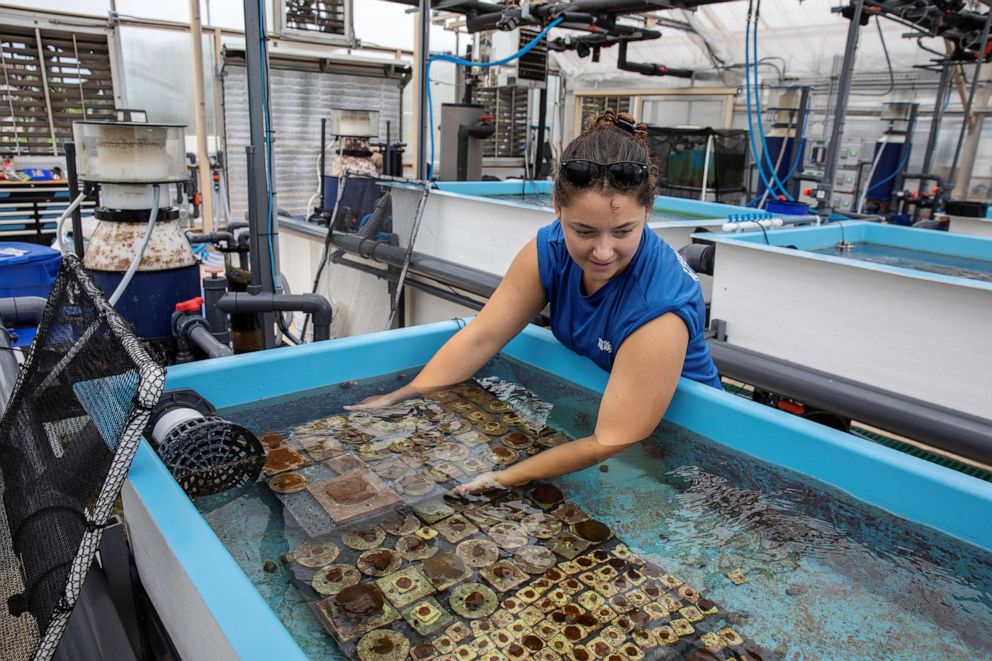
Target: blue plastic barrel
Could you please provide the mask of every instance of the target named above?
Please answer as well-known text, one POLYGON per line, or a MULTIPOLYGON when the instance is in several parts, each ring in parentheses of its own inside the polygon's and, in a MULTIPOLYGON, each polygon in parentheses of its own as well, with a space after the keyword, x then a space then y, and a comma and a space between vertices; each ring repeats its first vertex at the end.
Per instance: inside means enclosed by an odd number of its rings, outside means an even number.
POLYGON ((20 296, 36 296, 47 298, 59 269, 62 253, 49 247, 23 242, 0 242, 0 298, 20 296))
POLYGON ((809 215, 809 205, 801 202, 793 202, 782 200, 775 200, 769 199, 765 206, 765 211, 772 214, 781 215, 793 215, 802 216, 809 215))

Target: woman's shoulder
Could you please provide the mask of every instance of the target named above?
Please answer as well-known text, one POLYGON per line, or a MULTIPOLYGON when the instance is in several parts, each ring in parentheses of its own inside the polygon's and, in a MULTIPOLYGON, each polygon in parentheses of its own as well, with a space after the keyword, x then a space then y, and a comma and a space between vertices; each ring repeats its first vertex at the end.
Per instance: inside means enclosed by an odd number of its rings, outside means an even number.
POLYGON ((556 219, 550 223, 539 228, 537 236, 539 243, 543 240, 546 241, 559 241, 563 240, 563 233, 561 225, 559 221, 556 219))
POLYGON ((669 300, 673 298, 685 298, 692 295, 699 285, 699 278, 674 248, 660 237, 654 234, 649 228, 644 228, 647 234, 644 247, 644 253, 638 261, 633 274, 638 289, 647 300, 669 300))
POLYGON ((564 257, 566 249, 562 229, 559 222, 556 220, 551 223, 540 228, 537 233, 537 246, 538 254, 549 259, 552 263, 556 263, 564 257))

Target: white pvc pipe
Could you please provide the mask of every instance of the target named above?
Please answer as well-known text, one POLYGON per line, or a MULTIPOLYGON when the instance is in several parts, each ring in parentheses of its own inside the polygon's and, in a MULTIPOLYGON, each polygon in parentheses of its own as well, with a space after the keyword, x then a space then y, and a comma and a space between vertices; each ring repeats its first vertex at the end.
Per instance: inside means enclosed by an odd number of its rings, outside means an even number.
POLYGON ((134 275, 142 259, 151 237, 157 218, 159 210, 160 192, 159 185, 155 183, 153 193, 153 204, 147 229, 144 236, 142 245, 132 261, 124 276, 113 293, 107 301, 113 307, 123 294, 134 275))
POLYGON ((861 214, 871 185, 872 178, 881 159, 886 144, 888 139, 888 135, 883 135, 879 142, 879 148, 868 174, 863 191, 860 196, 855 212, 861 214))
POLYGON ((766 219, 757 221, 728 222, 723 224, 721 228, 723 232, 733 233, 753 230, 757 230, 762 228, 769 229, 775 227, 781 227, 784 223, 783 219, 777 218, 766 219))
POLYGON ((194 419, 204 418, 203 414, 194 409, 188 408, 180 408, 169 411, 162 415, 153 428, 150 439, 159 445, 165 441, 171 432, 181 424, 194 419))
POLYGON ((73 213, 86 197, 86 193, 83 192, 78 195, 64 211, 57 220, 57 234, 58 244, 61 252, 65 255, 68 251, 64 240, 63 231, 63 225, 66 218, 73 213))
POLYGON ((700 201, 705 201, 706 199, 708 176, 709 167, 712 149, 713 136, 709 135, 707 140, 706 151, 705 150, 704 164, 701 189, 700 201))

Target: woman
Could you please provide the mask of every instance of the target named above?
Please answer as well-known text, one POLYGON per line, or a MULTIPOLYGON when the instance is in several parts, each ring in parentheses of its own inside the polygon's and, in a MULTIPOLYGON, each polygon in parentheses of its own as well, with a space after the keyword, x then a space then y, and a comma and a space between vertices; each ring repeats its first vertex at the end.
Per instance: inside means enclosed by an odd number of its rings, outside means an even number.
POLYGON ((554 207, 558 220, 543 228, 517 255, 496 291, 477 317, 449 340, 408 386, 346 408, 353 410, 380 407, 470 378, 550 302, 552 332, 566 346, 610 372, 593 434, 542 452, 501 471, 485 473, 454 490, 459 494, 515 486, 537 479, 551 478, 599 463, 649 436, 660 422, 681 376, 720 388, 720 381, 703 336, 705 310, 698 279, 671 247, 645 227, 653 208, 655 180, 650 166, 646 127, 610 108, 564 150, 554 189, 554 207))

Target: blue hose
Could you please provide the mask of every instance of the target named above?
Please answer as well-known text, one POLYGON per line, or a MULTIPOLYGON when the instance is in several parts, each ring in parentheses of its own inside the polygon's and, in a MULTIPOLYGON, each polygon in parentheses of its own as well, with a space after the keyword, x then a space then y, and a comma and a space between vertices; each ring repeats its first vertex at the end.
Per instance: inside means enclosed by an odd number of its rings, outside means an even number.
MULTIPOLYGON (((804 137, 799 140, 799 146, 796 153, 796 156, 790 169, 785 178, 786 182, 790 179, 796 171, 801 163, 803 151, 805 147, 806 138, 804 137)), ((753 207, 756 203, 760 201, 764 194, 757 196, 746 204, 746 206, 753 207)))
POLYGON ((908 163, 910 154, 907 148, 907 153, 891 174, 888 175, 874 184, 871 184, 867 190, 869 192, 893 179, 900 174, 908 163))
POLYGON ((760 178, 766 189, 770 190, 774 190, 771 184, 768 180, 763 169, 761 159, 755 143, 755 135, 751 105, 750 64, 750 49, 749 45, 751 40, 750 35, 751 23, 749 15, 747 20, 745 42, 746 47, 745 52, 746 101, 748 125, 749 129, 749 141, 751 150, 752 158, 755 164, 760 178))
POLYGON ((772 161, 768 148, 767 139, 764 130, 760 94, 760 87, 758 81, 758 21, 756 14, 754 28, 752 35, 753 45, 753 57, 755 64, 754 77, 755 95, 755 108, 757 116, 757 123, 762 145, 762 153, 769 168, 769 172, 772 182, 785 197, 790 201, 794 201, 794 199, 778 178, 778 174, 772 161))
POLYGON ((535 47, 548 33, 554 27, 563 21, 565 17, 558 17, 549 24, 527 44, 517 52, 500 60, 489 62, 474 62, 454 56, 441 54, 429 57, 425 71, 425 84, 427 92, 429 119, 430 147, 430 155, 427 180, 431 180, 433 175, 434 153, 435 144, 434 137, 432 97, 430 82, 430 69, 433 62, 438 61, 444 61, 467 67, 489 68, 506 64, 523 56, 535 47))

